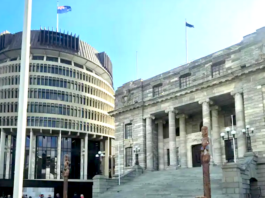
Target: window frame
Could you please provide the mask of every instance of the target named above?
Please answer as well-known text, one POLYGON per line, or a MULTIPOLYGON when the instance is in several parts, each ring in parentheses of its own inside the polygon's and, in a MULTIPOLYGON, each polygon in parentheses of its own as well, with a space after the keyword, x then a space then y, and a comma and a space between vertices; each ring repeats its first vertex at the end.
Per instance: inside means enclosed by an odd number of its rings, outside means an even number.
POLYGON ((211 65, 211 72, 212 78, 218 77, 223 75, 225 72, 225 67, 224 69, 225 64, 225 60, 221 60, 221 61, 214 63, 211 65))
POLYGON ((126 148, 125 149, 125 167, 129 167, 133 166, 133 151, 132 147, 128 147, 126 148))
POLYGON ((154 85, 153 88, 153 97, 156 97, 161 95, 162 94, 162 90, 163 90, 162 84, 156 84, 158 85, 154 85))
POLYGON ((191 87, 191 73, 186 73, 182 75, 179 77, 179 85, 180 89, 189 87, 190 85, 191 87))
POLYGON ((124 138, 127 139, 131 139, 132 137, 132 123, 127 123, 129 124, 125 124, 125 133, 124 138))
POLYGON ((33 55, 32 58, 32 60, 42 60, 43 61, 44 60, 44 56, 40 55, 33 55))

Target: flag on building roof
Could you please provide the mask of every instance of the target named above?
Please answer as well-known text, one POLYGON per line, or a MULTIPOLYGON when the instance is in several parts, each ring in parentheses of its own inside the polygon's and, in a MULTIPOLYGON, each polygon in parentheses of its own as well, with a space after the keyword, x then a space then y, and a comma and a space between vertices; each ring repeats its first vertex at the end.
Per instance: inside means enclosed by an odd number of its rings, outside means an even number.
POLYGON ((60 14, 66 13, 71 11, 71 6, 58 6, 57 9, 57 13, 60 14))
POLYGON ((192 28, 194 28, 194 25, 192 25, 186 22, 186 26, 192 28))

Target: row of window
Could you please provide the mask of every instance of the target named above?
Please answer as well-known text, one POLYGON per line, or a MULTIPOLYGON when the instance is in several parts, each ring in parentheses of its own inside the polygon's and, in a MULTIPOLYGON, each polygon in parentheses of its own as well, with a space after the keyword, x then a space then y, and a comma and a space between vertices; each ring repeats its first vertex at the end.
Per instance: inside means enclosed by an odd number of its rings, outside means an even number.
MULTIPOLYGON (((103 110, 108 112, 109 111, 113 110, 113 107, 101 101, 85 96, 62 91, 45 89, 30 89, 28 93, 28 98, 37 99, 56 100, 61 101, 74 103, 88 106, 103 110)), ((9 99, 18 98, 18 89, 2 89, 4 90, 0 90, 0 99, 9 99)))
MULTIPOLYGON (((64 115, 81 118, 94 120, 97 121, 110 124, 114 124, 113 119, 113 118, 109 116, 102 113, 87 109, 82 108, 78 108, 68 105, 57 104, 45 103, 39 103, 35 102, 37 103, 28 103, 27 113, 44 113, 53 114, 64 115)), ((0 103, 0 113, 17 113, 18 111, 18 103, 0 103)))
MULTIPOLYGON (((28 116, 27 119, 27 126, 38 127, 46 127, 70 129, 74 130, 91 132, 95 133, 99 133, 109 135, 114 135, 114 129, 97 124, 86 122, 78 121, 74 121, 70 119, 64 119, 45 117, 34 117, 28 116)), ((16 127, 17 125, 17 116, 6 116, 4 117, 0 117, 0 126, 12 126, 16 127)))
MULTIPOLYGON (((94 95, 112 103, 114 99, 106 93, 98 89, 85 84, 60 78, 51 77, 45 76, 30 76, 29 81, 29 85, 33 85, 52 86, 57 87, 66 88, 89 94, 94 95)), ((18 76, 11 76, 13 77, 8 77, 0 78, 0 86, 17 85, 21 84, 20 83, 20 77, 18 76)))
MULTIPOLYGON (((30 63, 29 71, 32 72, 38 72, 54 74, 61 75, 74 78, 94 84, 102 88, 112 94, 114 94, 114 93, 113 89, 109 87, 106 83, 99 79, 94 77, 95 76, 90 75, 86 72, 82 72, 74 69, 62 66, 46 64, 30 63)), ((20 72, 20 64, 14 64, 10 65, 0 67, 0 74, 5 74, 9 73, 20 72)))
MULTIPOLYGON (((213 64, 211 68, 212 72, 212 76, 213 78, 216 77, 223 75, 225 72, 225 67, 224 69, 225 61, 225 60, 218 62, 213 64)), ((191 73, 187 73, 185 74, 180 76, 179 79, 179 88, 185 88, 190 86, 191 84, 191 73)), ((153 97, 159 96, 162 95, 163 91, 162 90, 162 84, 158 84, 153 87, 153 97)))
MULTIPOLYGON (((110 124, 114 124, 113 119, 113 118, 109 116, 102 113, 87 109, 83 108, 78 108, 68 105, 45 103, 29 103, 28 106, 28 110, 27 108, 28 113, 42 113, 53 114, 64 115, 81 118, 94 120, 97 121, 110 124)), ((6 108, 2 110, 14 110, 13 108, 8 109, 6 108)), ((13 107, 13 104, 9 105, 6 106, 9 107, 13 107)), ((0 113, 2 111, 1 106, 0 107, 0 113)))

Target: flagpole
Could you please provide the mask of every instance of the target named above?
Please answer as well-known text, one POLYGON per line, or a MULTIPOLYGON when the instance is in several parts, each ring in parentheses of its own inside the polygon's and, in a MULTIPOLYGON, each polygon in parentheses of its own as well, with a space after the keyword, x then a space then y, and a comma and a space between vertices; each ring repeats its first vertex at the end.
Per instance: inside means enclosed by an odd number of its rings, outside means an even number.
POLYGON ((57 13, 57 27, 56 31, 58 32, 58 25, 59 21, 58 12, 59 1, 57 1, 57 11, 56 9, 57 13))
POLYGON ((24 20, 22 37, 21 56, 21 69, 20 74, 19 97, 18 119, 17 128, 16 142, 15 153, 15 170, 13 190, 13 198, 22 198, 23 186, 24 160, 25 156, 25 150, 26 128, 27 112, 28 90, 29 68, 30 46, 31 24, 32 0, 25 0, 24 20))
POLYGON ((185 28, 186 42, 186 63, 188 63, 188 41, 187 28, 186 22, 187 22, 185 18, 185 28))
POLYGON ((136 50, 136 81, 138 78, 138 52, 136 50))

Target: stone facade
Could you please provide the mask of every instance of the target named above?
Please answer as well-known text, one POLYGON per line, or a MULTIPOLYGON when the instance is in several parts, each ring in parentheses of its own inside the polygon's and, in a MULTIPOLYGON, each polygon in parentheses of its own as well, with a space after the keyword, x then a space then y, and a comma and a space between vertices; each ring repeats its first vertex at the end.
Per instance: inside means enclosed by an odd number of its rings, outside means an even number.
POLYGON ((140 166, 150 170, 161 170, 172 167, 196 167, 196 153, 201 143, 201 136, 200 129, 202 125, 209 126, 209 136, 211 140, 210 151, 212 155, 212 163, 219 165, 227 163, 226 149, 224 142, 221 138, 220 133, 225 131, 225 127, 230 127, 237 132, 236 136, 237 142, 236 157, 243 157, 246 152, 245 134, 241 131, 248 125, 255 128, 255 132, 251 138, 253 151, 259 156, 265 155, 265 124, 264 120, 265 100, 265 28, 261 28, 252 34, 245 36, 241 42, 232 46, 161 74, 146 80, 138 80, 129 82, 118 88, 115 94, 115 110, 109 113, 115 117, 115 134, 117 143, 121 148, 115 152, 120 154, 121 163, 116 159, 115 170, 118 174, 119 165, 123 174, 134 165, 136 155, 132 154, 132 164, 127 161, 129 156, 125 148, 138 146, 142 149, 139 155, 140 166), (126 124, 132 124, 132 134, 126 135, 126 124))

